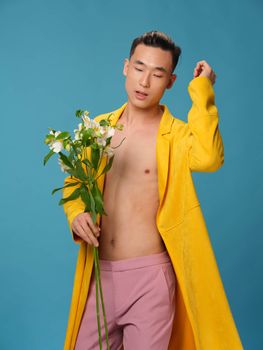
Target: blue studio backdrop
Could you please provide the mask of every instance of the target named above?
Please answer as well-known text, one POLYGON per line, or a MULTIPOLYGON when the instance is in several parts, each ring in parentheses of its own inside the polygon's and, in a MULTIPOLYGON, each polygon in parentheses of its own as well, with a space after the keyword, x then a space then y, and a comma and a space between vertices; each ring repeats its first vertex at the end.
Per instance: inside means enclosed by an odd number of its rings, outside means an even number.
POLYGON ((193 0, 184 1, 152 0, 125 2, 121 1, 83 0, 46 1, 34 0, 0 0, 0 51, 1 165, 1 227, 0 262, 1 276, 0 299, 0 350, 57 350, 63 348, 71 297, 76 260, 79 246, 73 242, 63 209, 58 203, 62 192, 51 195, 52 189, 62 186, 66 174, 62 173, 54 156, 45 167, 42 160, 49 150, 43 141, 49 127, 72 132, 78 121, 74 116, 78 108, 90 110, 91 116, 114 110, 126 101, 125 78, 122 73, 124 59, 128 56, 132 39, 149 30, 165 31, 183 50, 176 70, 177 79, 172 89, 167 91, 162 100, 176 117, 186 121, 191 102, 187 89, 197 61, 205 59, 217 73, 217 80, 214 86, 220 117, 220 128, 225 148, 225 164, 216 173, 192 173, 230 306, 245 349, 263 349, 262 298, 263 293, 262 270, 262 173, 263 168, 262 135, 262 44, 262 2, 255 0, 247 1, 205 0, 197 2, 193 0))

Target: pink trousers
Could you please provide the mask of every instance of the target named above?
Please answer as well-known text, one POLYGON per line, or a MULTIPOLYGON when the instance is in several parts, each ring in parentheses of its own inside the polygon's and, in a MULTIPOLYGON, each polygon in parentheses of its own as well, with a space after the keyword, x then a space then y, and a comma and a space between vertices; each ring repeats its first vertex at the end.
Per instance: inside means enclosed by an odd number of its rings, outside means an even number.
MULTIPOLYGON (((175 300, 176 276, 168 252, 166 251, 160 253, 132 258, 112 261, 100 259, 100 271, 103 294, 108 330, 109 344, 111 350, 121 350, 124 346, 124 350, 167 350, 171 334, 175 312, 175 300)), ((96 286, 94 265, 92 273, 89 291, 76 342, 75 350, 98 350, 99 348, 97 317, 96 316, 96 286)), ((102 349, 107 350, 105 329, 104 326, 102 308, 100 304, 100 316, 102 332, 102 349)))

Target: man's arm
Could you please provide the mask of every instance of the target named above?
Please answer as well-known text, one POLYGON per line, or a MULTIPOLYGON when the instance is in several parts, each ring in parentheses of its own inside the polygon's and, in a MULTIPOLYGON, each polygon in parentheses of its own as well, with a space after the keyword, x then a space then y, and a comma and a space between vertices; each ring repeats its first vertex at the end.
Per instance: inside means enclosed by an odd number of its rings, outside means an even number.
MULTIPOLYGON (((73 239, 76 243, 80 243, 83 242, 83 239, 77 235, 76 235, 72 229, 72 223, 75 218, 78 214, 83 213, 85 209, 85 205, 81 198, 79 196, 79 198, 64 203, 63 206, 68 222, 71 234, 73 239)), ((76 188, 80 187, 80 184, 76 184, 78 185, 67 187, 62 189, 63 198, 65 198, 72 194, 75 190, 76 188)), ((76 178, 69 176, 67 177, 66 177, 64 181, 64 185, 66 185, 70 183, 76 182, 76 178)))
POLYGON ((202 172, 212 172, 217 170, 224 164, 224 148, 222 138, 219 129, 219 117, 217 108, 215 104, 215 97, 213 88, 213 84, 215 81, 215 75, 212 71, 210 66, 204 61, 200 61, 197 65, 197 67, 194 72, 195 77, 189 84, 188 89, 192 102, 192 106, 188 114, 188 121, 187 125, 189 134, 188 135, 188 160, 189 168, 193 171, 202 172), (200 62, 204 62, 203 67, 200 62), (202 71, 202 74, 198 75, 202 71))

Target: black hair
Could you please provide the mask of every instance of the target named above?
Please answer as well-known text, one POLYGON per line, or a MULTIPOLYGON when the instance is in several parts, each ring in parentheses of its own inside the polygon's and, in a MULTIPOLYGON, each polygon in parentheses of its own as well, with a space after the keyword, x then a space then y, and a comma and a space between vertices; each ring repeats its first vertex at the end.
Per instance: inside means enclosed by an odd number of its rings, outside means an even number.
POLYGON ((133 54, 138 44, 143 44, 147 46, 157 47, 167 51, 170 51, 172 56, 172 73, 177 65, 179 58, 181 54, 181 48, 175 44, 171 38, 169 36, 162 32, 158 31, 151 31, 145 33, 138 37, 133 40, 130 50, 130 59, 133 54))

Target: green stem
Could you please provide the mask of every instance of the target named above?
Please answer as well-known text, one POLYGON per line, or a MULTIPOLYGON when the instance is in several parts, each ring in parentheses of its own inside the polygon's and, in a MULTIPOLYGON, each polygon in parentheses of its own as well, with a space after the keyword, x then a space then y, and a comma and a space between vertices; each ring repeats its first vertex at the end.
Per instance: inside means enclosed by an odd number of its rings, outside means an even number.
MULTIPOLYGON (((89 171, 89 166, 88 168, 87 164, 85 164, 87 175, 89 179, 90 172, 89 171)), ((85 158, 89 158, 87 156, 87 150, 85 147, 84 150, 85 158)))
POLYGON ((97 322, 98 326, 99 340, 100 350, 102 350, 102 341, 101 334, 100 317, 99 307, 98 292, 98 266, 96 250, 97 249, 94 245, 93 248, 94 258, 95 268, 96 286, 96 306, 97 322))
MULTIPOLYGON (((100 290, 101 298, 102 307, 104 319, 104 323, 106 336, 107 349, 110 350, 110 348, 108 340, 108 330, 107 325, 106 314, 104 304, 104 302, 102 288, 100 274, 100 270, 99 263, 98 264, 98 278, 100 290)), ((99 262, 98 251, 98 248, 96 248, 97 260, 99 262)))
MULTIPOLYGON (((98 178, 103 175, 103 169, 99 176, 98 175, 95 179, 96 182, 98 178)), ((109 158, 108 157, 107 155, 106 165, 107 163, 109 158)), ((102 160, 102 157, 101 158, 102 160)), ((100 161, 101 163, 101 160, 100 161)), ((98 169, 99 169, 99 168, 98 167, 98 169)), ((97 175, 97 174, 96 173, 96 175, 97 175)))

